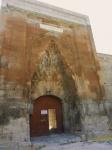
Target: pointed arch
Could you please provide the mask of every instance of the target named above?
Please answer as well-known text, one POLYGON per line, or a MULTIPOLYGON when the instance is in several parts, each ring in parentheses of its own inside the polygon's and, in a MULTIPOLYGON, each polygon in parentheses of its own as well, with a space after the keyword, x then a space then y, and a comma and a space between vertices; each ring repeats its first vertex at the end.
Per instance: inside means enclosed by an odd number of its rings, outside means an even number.
POLYGON ((67 99, 68 95, 72 97, 77 97, 77 85, 71 75, 72 74, 73 74, 72 70, 70 69, 65 60, 61 54, 61 53, 57 45, 53 39, 52 39, 48 45, 47 49, 46 50, 42 57, 40 59, 39 64, 38 64, 35 72, 32 78, 32 99, 35 99, 40 96, 47 94, 48 91, 49 93, 54 95, 57 96, 59 95, 61 99, 67 99), (72 87, 70 91, 68 86, 72 87))
MULTIPOLYGON (((69 66, 69 69, 71 66, 73 70, 75 70, 76 75, 77 73, 77 67, 75 59, 77 59, 77 57, 75 53, 76 52, 76 48, 74 47, 72 47, 72 45, 57 33, 51 32, 47 32, 43 34, 39 34, 38 36, 34 36, 29 42, 28 49, 27 53, 28 52, 27 58, 30 63, 28 66, 30 71, 28 75, 29 77, 29 79, 30 81, 36 69, 36 64, 38 64, 43 54, 45 54, 45 51, 48 45, 52 39, 54 39, 56 44, 57 44, 60 50, 61 54, 64 57, 62 58, 66 58, 66 61, 69 66), (37 55, 37 59, 35 59, 35 63, 32 64, 32 58, 34 62, 34 60, 31 56, 33 55, 37 55), (36 48, 34 48, 34 51, 32 47, 36 44, 35 43, 37 44, 36 48), (74 60, 74 64, 72 66, 71 63, 72 65, 72 60, 74 60), (69 57, 67 58, 66 57, 66 52, 69 57), (71 59, 67 59, 70 57, 74 57, 71 59)), ((75 79, 75 75, 74 73, 74 77, 75 79)))
POLYGON ((42 96, 49 95, 55 96, 60 98, 61 99, 63 104, 63 108, 64 124, 66 130, 69 130, 69 128, 72 124, 73 127, 75 123, 76 124, 75 129, 80 130, 81 126, 80 115, 80 111, 79 106, 80 100, 78 92, 77 80, 74 78, 74 74, 69 66, 67 62, 62 54, 61 50, 58 46, 56 39, 52 38, 50 38, 50 42, 48 43, 44 52, 39 59, 37 66, 36 64, 35 72, 32 77, 31 82, 31 98, 33 103, 34 101, 34 100, 42 96), (64 111, 65 112, 67 113, 64 114, 64 111), (78 120, 76 119, 79 118, 78 120))

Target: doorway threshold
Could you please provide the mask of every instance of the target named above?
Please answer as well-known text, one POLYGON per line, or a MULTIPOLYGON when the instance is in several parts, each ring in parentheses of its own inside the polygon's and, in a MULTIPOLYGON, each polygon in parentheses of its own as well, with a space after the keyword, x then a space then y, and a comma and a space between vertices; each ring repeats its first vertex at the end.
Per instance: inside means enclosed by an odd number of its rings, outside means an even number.
POLYGON ((53 134, 46 136, 32 137, 31 140, 32 147, 41 146, 45 146, 51 144, 55 144, 53 143, 61 145, 66 144, 72 143, 81 142, 81 138, 78 136, 71 134, 67 134, 64 133, 60 134, 53 134))

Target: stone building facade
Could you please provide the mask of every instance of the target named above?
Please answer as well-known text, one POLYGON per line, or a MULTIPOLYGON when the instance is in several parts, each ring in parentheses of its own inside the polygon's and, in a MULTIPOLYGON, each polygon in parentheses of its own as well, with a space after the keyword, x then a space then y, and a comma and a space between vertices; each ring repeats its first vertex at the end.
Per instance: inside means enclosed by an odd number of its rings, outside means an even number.
POLYGON ((112 55, 101 54, 97 54, 99 59, 100 67, 101 67, 102 77, 104 82, 106 93, 106 98, 107 96, 105 103, 105 105, 109 119, 109 127, 112 131, 112 55))
MULTIPOLYGON (((33 0, 3 0, 0 16, 0 144, 28 142, 30 141, 30 129, 32 125, 30 117, 33 115, 35 106, 34 105, 39 98, 46 96, 50 96, 58 99, 62 106, 62 112, 63 132, 72 133, 79 131, 85 133, 89 138, 89 135, 98 136, 109 134, 112 128, 112 98, 111 94, 112 68, 112 57, 105 55, 96 53, 92 32, 89 20, 87 16, 79 14, 33 0)), ((45 110, 40 113, 47 113, 45 110)))

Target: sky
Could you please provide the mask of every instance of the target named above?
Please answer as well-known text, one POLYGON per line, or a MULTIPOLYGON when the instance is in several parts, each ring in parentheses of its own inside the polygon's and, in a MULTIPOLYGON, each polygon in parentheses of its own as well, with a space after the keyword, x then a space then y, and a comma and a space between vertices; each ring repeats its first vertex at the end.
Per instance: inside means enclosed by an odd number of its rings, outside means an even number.
POLYGON ((94 40, 97 52, 107 54, 111 54, 112 56, 112 0, 38 0, 42 2, 43 2, 56 6, 69 10, 79 13, 89 16, 90 22, 92 29, 94 40))

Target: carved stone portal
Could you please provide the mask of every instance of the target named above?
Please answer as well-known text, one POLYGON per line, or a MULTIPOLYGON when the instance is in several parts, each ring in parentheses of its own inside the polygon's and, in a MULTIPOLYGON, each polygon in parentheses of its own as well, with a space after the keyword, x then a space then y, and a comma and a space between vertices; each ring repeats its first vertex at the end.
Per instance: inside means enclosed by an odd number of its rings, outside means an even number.
POLYGON ((57 45, 55 44, 54 40, 51 40, 45 53, 41 58, 38 65, 36 70, 32 79, 31 89, 31 93, 32 97, 33 100, 41 96, 46 95, 53 95, 59 97, 65 103, 67 103, 67 107, 65 113, 64 111, 66 117, 64 117, 67 123, 65 124, 69 124, 69 128, 74 129, 80 130, 81 127, 80 122, 80 114, 78 106, 79 106, 79 99, 77 91, 77 87, 75 82, 71 75, 73 74, 69 67, 68 66, 65 60, 61 54, 59 49, 57 45))

